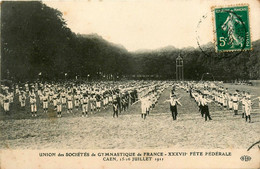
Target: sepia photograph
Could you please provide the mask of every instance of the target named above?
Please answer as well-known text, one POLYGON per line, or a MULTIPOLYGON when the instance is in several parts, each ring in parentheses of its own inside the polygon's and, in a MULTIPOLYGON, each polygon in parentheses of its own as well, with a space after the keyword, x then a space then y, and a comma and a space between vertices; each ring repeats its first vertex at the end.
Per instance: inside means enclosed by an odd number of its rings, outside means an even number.
POLYGON ((1 12, 0 21, 1 25, 0 98, 0 168, 71 168, 77 160, 76 168, 116 168, 130 163, 127 168, 218 168, 260 168, 260 26, 260 2, 256 0, 222 0, 218 1, 202 0, 132 0, 110 0, 44 1, 1 1, 1 12), (209 160, 207 164, 198 161, 209 160))

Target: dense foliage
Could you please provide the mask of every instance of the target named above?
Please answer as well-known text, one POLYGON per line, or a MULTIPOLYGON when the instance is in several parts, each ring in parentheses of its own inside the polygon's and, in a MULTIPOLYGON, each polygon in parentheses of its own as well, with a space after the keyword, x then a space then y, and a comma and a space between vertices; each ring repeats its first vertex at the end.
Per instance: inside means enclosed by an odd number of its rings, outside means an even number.
POLYGON ((19 81, 32 80, 40 78, 48 80, 53 80, 67 78, 75 78, 75 76, 83 78, 100 79, 113 79, 125 77, 133 77, 133 75, 149 75, 149 78, 157 78, 170 79, 175 78, 175 58, 180 55, 184 58, 184 75, 185 79, 199 80, 204 72, 208 72, 213 73, 216 79, 230 80, 237 79, 260 79, 260 62, 259 58, 260 48, 260 40, 253 43, 254 51, 246 51, 238 53, 226 53, 216 54, 212 43, 201 47, 202 51, 198 48, 191 48, 177 49, 172 47, 151 51, 142 51, 131 53, 122 47, 108 42, 97 35, 77 35, 70 30, 66 25, 61 12, 55 9, 51 8, 40 2, 12 2, 7 1, 2 3, 1 18, 1 53, 2 57, 1 70, 2 79, 11 79, 15 81, 19 81))

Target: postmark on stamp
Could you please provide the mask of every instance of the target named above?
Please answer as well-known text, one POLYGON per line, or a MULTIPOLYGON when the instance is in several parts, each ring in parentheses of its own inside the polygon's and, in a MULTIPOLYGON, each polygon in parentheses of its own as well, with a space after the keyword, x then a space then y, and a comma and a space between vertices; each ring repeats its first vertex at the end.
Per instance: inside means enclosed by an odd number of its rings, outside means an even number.
POLYGON ((240 5, 236 6, 222 7, 212 7, 213 15, 214 28, 215 36, 215 46, 216 52, 226 52, 235 51, 250 50, 252 49, 251 40, 250 30, 249 19, 249 9, 248 5, 238 6, 240 5))

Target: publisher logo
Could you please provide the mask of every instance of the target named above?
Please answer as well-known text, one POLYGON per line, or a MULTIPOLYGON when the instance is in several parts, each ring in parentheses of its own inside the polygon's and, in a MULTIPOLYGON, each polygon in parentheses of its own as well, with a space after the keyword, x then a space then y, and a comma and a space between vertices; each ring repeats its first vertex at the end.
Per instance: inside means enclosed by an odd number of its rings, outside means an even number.
POLYGON ((244 155, 240 157, 240 160, 243 161, 247 162, 251 160, 251 157, 247 155, 244 155))

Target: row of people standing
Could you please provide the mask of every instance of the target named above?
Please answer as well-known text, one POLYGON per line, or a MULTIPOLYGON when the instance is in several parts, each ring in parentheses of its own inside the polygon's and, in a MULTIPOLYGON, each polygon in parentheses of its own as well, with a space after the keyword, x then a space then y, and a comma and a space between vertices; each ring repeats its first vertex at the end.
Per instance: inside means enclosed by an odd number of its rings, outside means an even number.
POLYGON ((151 112, 155 107, 156 103, 157 104, 160 97, 162 93, 168 86, 166 83, 161 83, 156 86, 148 87, 147 87, 140 93, 140 97, 139 101, 141 102, 141 118, 145 120, 146 118, 151 112))
MULTIPOLYGON (((17 97, 22 110, 29 106, 33 117, 37 116, 38 109, 43 109, 43 112, 47 113, 50 106, 52 106, 57 112, 57 116, 61 118, 61 112, 67 111, 68 113, 72 113, 72 110, 82 110, 82 116, 86 116, 90 113, 93 113, 99 111, 103 108, 104 109, 113 104, 114 100, 117 100, 119 114, 122 111, 127 111, 129 105, 135 103, 138 99, 138 92, 141 92, 142 88, 149 86, 147 82, 123 82, 119 84, 112 83, 108 84, 105 83, 100 85, 94 84, 82 84, 78 85, 73 83, 68 85, 66 84, 47 84, 49 83, 42 84, 34 83, 30 85, 27 84, 23 86, 16 85, 14 90, 12 90, 16 92, 11 92, 7 89, 4 97, 8 99, 4 99, 0 99, 1 103, 5 100, 6 104, 0 104, 6 108, 4 112, 9 112, 9 107, 11 102, 10 96, 9 98, 10 93, 15 93, 12 97, 17 97)), ((152 82, 153 85, 160 82, 152 82)))
MULTIPOLYGON (((208 106, 204 106, 205 104, 213 102, 224 110, 232 110, 234 113, 234 115, 238 115, 239 106, 241 103, 242 111, 242 118, 246 118, 246 122, 251 122, 251 117, 252 105, 251 96, 249 92, 239 92, 239 90, 237 90, 233 93, 227 88, 223 89, 225 88, 221 86, 212 86, 197 87, 192 82, 189 86, 190 90, 189 89, 191 98, 194 98, 202 114, 202 117, 208 110, 208 106)), ((256 97, 254 100, 259 98, 260 97, 256 97)))

